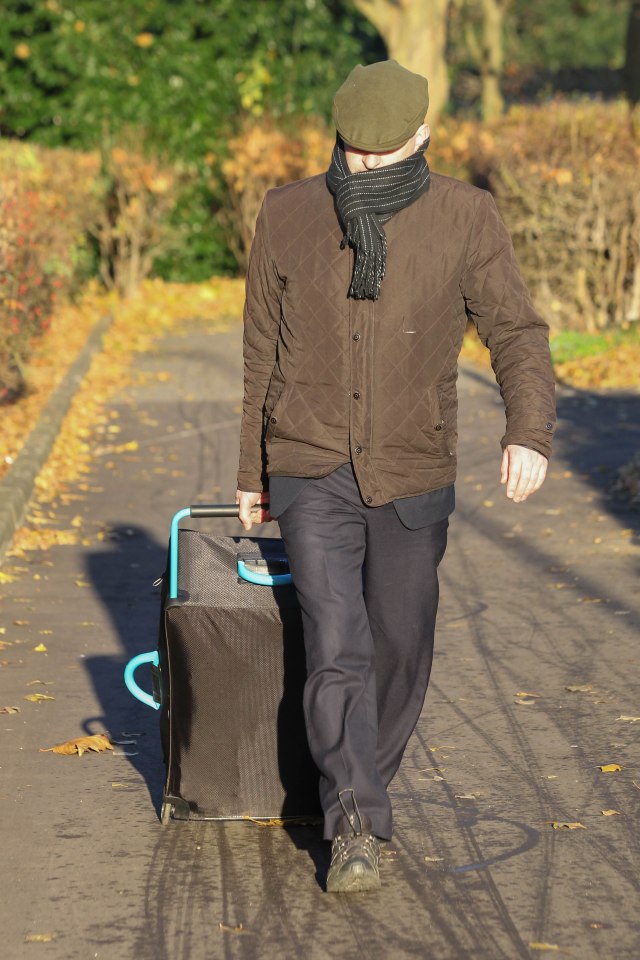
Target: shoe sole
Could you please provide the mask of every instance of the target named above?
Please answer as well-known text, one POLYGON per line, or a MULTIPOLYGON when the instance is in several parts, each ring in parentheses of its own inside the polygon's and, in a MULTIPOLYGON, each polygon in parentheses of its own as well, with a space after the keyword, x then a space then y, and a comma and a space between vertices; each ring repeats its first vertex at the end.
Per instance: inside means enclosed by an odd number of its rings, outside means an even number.
POLYGON ((375 889, 379 889, 381 885, 379 874, 371 870, 365 871, 349 871, 335 877, 327 879, 326 891, 330 893, 349 893, 364 892, 375 889))

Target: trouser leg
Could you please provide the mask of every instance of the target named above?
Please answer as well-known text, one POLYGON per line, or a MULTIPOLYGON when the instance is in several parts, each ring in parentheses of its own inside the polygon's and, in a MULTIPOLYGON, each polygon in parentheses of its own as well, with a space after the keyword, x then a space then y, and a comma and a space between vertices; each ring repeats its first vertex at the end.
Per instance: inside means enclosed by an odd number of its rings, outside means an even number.
POLYGON ((377 768, 385 787, 389 784, 399 767, 407 742, 417 723, 424 703, 432 662, 435 625, 439 593, 437 568, 446 550, 448 519, 414 530, 404 527, 391 504, 391 510, 380 508, 371 511, 368 524, 365 572, 365 604, 375 649, 378 720, 377 768))
POLYGON ((308 675, 304 693, 304 708, 310 751, 320 772, 320 797, 325 819, 325 839, 334 838, 343 814, 338 797, 339 790, 353 789, 360 811, 369 819, 371 832, 383 838, 392 837, 391 805, 376 765, 377 735, 378 724, 374 648, 362 590, 362 569, 365 556, 367 508, 353 499, 353 486, 343 472, 309 484, 278 519, 302 612, 308 675))

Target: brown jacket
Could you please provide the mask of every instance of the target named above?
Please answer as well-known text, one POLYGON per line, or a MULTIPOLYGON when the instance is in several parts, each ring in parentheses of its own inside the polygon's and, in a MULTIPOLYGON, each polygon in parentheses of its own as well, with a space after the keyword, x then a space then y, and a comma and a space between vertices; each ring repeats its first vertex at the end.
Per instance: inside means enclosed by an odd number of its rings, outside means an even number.
POLYGON ((244 396, 240 443, 239 489, 252 492, 268 488, 268 474, 320 477, 352 458, 363 499, 372 506, 439 488, 454 482, 456 469, 457 360, 469 315, 488 349, 505 404, 507 427, 501 444, 519 443, 549 456, 555 423, 554 382, 548 344, 548 327, 533 307, 516 262, 511 241, 490 194, 450 177, 432 174, 429 190, 385 224, 388 246, 386 273, 378 301, 348 299, 353 251, 340 248, 342 233, 324 174, 268 191, 258 218, 247 278, 244 324, 244 396))

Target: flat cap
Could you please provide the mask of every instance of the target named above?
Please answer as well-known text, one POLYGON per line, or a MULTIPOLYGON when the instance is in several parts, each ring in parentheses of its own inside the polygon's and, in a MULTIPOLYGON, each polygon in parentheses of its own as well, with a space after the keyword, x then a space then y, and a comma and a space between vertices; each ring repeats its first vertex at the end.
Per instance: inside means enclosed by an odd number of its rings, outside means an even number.
POLYGON ((367 66, 357 65, 336 93, 333 102, 332 116, 337 131, 345 143, 358 149, 373 152, 393 151, 406 143, 424 121, 429 101, 427 79, 403 67, 394 59, 374 63, 367 66))

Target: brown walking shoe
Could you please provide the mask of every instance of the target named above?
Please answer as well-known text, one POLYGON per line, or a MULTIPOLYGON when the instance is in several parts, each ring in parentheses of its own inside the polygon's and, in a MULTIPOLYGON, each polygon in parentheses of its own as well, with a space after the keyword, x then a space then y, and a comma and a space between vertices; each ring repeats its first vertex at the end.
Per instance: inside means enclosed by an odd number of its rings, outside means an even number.
POLYGON ((339 798, 346 815, 340 826, 340 831, 332 841, 331 860, 326 883, 327 892, 360 892, 380 888, 379 864, 380 856, 380 844, 376 836, 368 832, 355 802, 353 791, 340 791, 339 798), (346 808, 341 793, 351 792, 353 808, 353 812, 349 813, 346 808))

